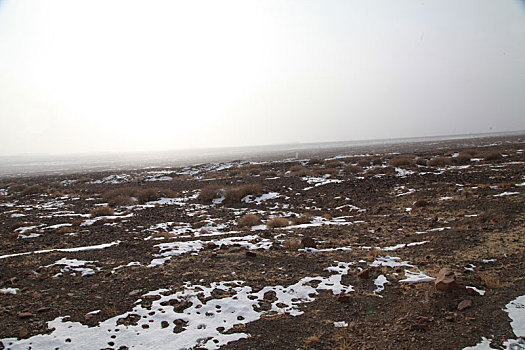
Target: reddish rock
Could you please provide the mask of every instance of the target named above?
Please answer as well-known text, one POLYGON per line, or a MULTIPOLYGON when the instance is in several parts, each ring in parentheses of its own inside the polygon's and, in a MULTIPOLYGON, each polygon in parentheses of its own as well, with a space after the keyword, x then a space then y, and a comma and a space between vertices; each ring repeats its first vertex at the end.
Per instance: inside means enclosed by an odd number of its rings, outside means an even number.
POLYGON ((370 278, 370 273, 371 269, 369 268, 363 270, 358 273, 358 277, 362 279, 366 279, 370 278))
POLYGON ((472 307, 472 300, 468 299, 464 299, 466 300, 462 300, 458 305, 458 310, 461 311, 466 309, 472 307))
POLYGON ((437 277, 435 281, 435 286, 437 290, 444 291, 449 291, 455 288, 456 286, 456 277, 454 272, 449 268, 442 268, 439 272, 437 277))
POLYGON ((303 237, 301 241, 301 245, 306 248, 316 248, 316 242, 310 237, 303 237))
POLYGON ((217 244, 214 243, 214 242, 210 242, 206 244, 205 247, 207 249, 213 249, 217 248, 217 244))

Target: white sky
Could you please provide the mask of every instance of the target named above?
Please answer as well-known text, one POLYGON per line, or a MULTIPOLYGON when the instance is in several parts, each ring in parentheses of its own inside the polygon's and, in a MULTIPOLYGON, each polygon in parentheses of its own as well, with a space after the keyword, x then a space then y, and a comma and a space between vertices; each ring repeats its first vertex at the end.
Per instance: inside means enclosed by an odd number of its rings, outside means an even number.
POLYGON ((0 155, 28 153, 63 153, 101 151, 128 151, 401 137, 500 131, 525 130, 525 5, 523 1, 488 0, 382 1, 323 0, 155 1, 62 1, 0 0, 0 155))

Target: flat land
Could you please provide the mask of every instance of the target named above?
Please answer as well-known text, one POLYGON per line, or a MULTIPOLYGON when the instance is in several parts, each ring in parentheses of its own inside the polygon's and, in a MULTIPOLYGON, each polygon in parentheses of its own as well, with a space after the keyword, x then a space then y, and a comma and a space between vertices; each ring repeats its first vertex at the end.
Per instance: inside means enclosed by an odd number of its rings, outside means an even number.
POLYGON ((190 349, 211 348, 236 349, 460 349, 484 342, 495 348, 525 334, 516 334, 511 321, 524 315, 525 307, 515 300, 525 294, 525 138, 516 136, 379 146, 352 150, 342 149, 301 151, 297 158, 210 163, 191 166, 39 176, 7 177, 0 179, 0 348, 33 349, 190 349), (438 290, 434 281, 442 268, 451 268, 453 282, 438 290))

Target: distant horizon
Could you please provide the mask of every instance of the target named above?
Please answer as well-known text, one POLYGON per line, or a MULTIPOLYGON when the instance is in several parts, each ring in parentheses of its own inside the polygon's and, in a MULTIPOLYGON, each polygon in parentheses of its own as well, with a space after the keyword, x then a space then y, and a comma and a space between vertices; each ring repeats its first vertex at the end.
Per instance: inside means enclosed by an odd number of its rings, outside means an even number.
POLYGON ((94 156, 99 155, 103 156, 120 155, 157 154, 177 152, 219 151, 233 149, 245 149, 288 146, 301 145, 343 144, 362 143, 367 143, 377 141, 421 140, 430 139, 441 139, 445 138, 458 139, 469 137, 478 138, 494 136, 514 136, 525 135, 525 129, 514 131, 501 131, 474 133, 475 132, 468 133, 441 135, 431 135, 403 137, 380 138, 345 140, 329 141, 306 142, 299 141, 295 142, 267 144, 259 144, 232 146, 210 147, 181 148, 131 151, 115 151, 111 150, 92 152, 87 151, 83 152, 59 153, 25 153, 0 155, 0 158, 14 158, 19 157, 24 158, 39 157, 58 158, 74 156, 94 156))

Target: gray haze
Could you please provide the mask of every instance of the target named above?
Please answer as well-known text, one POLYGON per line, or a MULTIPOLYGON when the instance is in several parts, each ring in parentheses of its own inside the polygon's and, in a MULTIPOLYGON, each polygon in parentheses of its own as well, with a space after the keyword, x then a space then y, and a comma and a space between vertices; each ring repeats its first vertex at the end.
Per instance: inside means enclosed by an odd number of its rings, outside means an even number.
POLYGON ((404 1, 293 0, 287 1, 48 1, 0 0, 0 155, 35 153, 51 154, 110 151, 142 151, 308 142, 374 139, 525 130, 525 6, 523 1, 486 0, 404 1))

